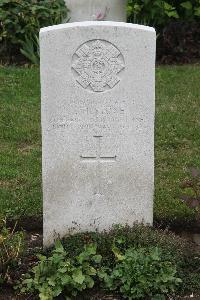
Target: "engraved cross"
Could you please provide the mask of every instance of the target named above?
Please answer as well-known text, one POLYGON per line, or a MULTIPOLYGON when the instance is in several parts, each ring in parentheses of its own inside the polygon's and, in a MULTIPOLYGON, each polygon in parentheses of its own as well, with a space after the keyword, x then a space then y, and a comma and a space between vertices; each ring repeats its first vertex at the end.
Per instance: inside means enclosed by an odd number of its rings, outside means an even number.
POLYGON ((82 162, 86 162, 86 163, 90 162, 93 163, 97 163, 97 183, 96 185, 94 194, 97 195, 102 195, 101 189, 102 191, 101 183, 102 173, 101 164, 104 163, 111 163, 116 162, 116 160, 117 156, 102 156, 101 153, 101 142, 102 136, 94 136, 94 137, 97 141, 97 148, 96 155, 94 156, 85 156, 81 155, 80 157, 82 162))

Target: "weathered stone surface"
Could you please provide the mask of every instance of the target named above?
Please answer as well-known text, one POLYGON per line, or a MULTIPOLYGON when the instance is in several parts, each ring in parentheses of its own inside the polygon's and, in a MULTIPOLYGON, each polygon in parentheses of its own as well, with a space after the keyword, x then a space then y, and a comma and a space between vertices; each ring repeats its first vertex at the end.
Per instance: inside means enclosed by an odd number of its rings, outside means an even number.
POLYGON ((65 0, 66 5, 69 10, 70 10, 69 15, 70 19, 69 20, 70 22, 89 21, 117 21, 126 22, 126 10, 127 0, 65 0))
POLYGON ((152 223, 153 213, 154 142, 154 84, 155 46, 155 32, 152 28, 131 24, 108 22, 83 22, 55 26, 42 29, 40 35, 41 57, 42 117, 43 155, 43 186, 44 208, 44 243, 47 247, 52 241, 58 233, 61 237, 69 232, 109 229, 113 224, 131 224, 135 221, 152 223))

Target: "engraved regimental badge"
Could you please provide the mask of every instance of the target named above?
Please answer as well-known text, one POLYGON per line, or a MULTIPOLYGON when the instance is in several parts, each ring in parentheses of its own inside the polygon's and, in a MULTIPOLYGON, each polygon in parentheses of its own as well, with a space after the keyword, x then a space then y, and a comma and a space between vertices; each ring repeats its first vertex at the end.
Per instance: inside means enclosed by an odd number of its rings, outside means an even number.
POLYGON ((85 43, 79 47, 73 56, 72 63, 72 70, 75 70, 74 74, 77 82, 85 89, 89 89, 94 92, 102 92, 113 88, 120 80, 119 74, 124 68, 124 61, 123 57, 121 53, 114 45, 109 42, 102 40, 92 40, 85 43))

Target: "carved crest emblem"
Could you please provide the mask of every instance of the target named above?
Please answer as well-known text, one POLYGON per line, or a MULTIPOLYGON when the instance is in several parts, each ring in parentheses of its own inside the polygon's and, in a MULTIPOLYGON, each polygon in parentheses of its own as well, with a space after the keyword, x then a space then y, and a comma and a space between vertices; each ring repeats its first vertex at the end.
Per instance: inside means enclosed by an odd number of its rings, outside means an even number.
POLYGON ((73 57, 72 68, 75 72, 76 80, 83 88, 91 90, 95 92, 102 92, 112 88, 120 81, 120 77, 118 75, 124 68, 124 62, 123 57, 120 51, 112 44, 106 41, 100 40, 93 40, 85 43, 78 48, 73 57))

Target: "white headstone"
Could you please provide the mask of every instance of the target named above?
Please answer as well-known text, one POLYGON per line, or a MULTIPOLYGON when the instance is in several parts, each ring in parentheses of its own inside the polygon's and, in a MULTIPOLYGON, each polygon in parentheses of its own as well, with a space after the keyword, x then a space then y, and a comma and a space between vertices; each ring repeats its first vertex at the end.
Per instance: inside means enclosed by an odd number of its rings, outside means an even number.
POLYGON ((67 7, 70 11, 69 15, 70 19, 69 20, 70 22, 85 21, 117 21, 126 22, 126 8, 127 0, 65 0, 66 5, 67 7))
POLYGON ((113 224, 131 224, 135 221, 151 224, 153 219, 154 146, 154 98, 155 44, 156 38, 154 29, 149 27, 117 22, 82 22, 53 26, 42 29, 40 34, 41 62, 42 112, 43 162, 44 231, 44 246, 50 245, 58 233, 61 237, 71 232, 109 229, 113 224))

